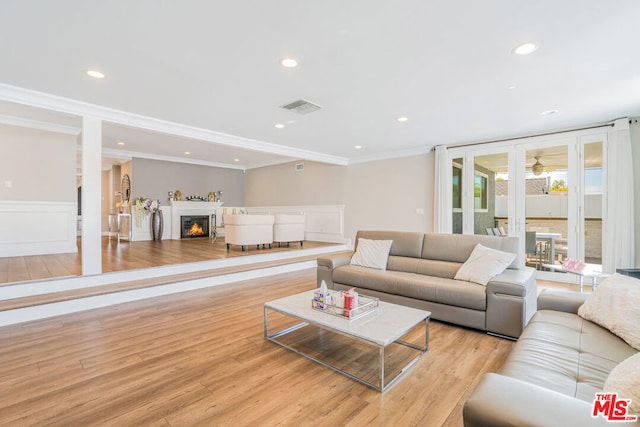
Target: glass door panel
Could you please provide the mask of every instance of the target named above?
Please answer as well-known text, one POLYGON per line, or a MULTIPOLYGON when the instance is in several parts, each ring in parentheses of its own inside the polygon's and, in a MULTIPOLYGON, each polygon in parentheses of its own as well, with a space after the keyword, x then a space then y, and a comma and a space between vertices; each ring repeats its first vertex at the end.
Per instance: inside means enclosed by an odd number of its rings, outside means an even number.
POLYGON ((488 235, 508 235, 508 190, 509 174, 508 153, 474 156, 474 234, 488 235))
POLYGON ((567 144, 558 146, 543 147, 527 150, 525 157, 525 245, 526 264, 540 270, 550 270, 545 265, 561 264, 569 252, 568 224, 569 220, 569 190, 570 186, 569 161, 569 152, 567 144))
POLYGON ((452 161, 452 182, 453 186, 452 193, 452 199, 453 203, 452 208, 452 232, 455 234, 462 234, 463 230, 463 212, 462 208, 463 204, 463 158, 454 158, 452 161))
POLYGON ((588 263, 602 265, 602 237, 603 187, 603 143, 601 142, 584 143, 584 204, 583 229, 584 247, 584 260, 588 263))

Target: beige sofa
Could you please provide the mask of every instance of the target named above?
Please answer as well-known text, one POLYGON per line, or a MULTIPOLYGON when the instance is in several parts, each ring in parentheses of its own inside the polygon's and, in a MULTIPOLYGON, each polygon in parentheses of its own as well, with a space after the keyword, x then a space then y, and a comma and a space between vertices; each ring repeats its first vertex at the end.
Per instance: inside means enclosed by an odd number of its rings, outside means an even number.
POLYGON ((588 295, 573 292, 544 290, 538 299, 538 311, 529 323, 499 372, 485 374, 467 400, 463 410, 464 423, 465 427, 496 426, 562 426, 629 425, 629 423, 609 423, 601 416, 591 417, 595 392, 602 392, 607 376, 620 362, 637 353, 635 349, 606 329, 580 317, 576 313, 588 295))
POLYGON ((513 237, 501 237, 478 235, 464 235, 385 231, 358 231, 356 238, 356 250, 358 238, 377 240, 393 240, 389 255, 386 270, 379 270, 350 264, 352 252, 318 258, 317 277, 318 287, 323 279, 329 288, 343 290, 355 287, 362 293, 387 301, 432 311, 432 318, 509 337, 518 337, 536 309, 536 296, 535 269, 523 266, 523 260, 516 258, 504 272, 492 278, 486 286, 471 282, 454 279, 456 273, 478 243, 491 248, 513 253, 518 253, 518 239, 513 237))

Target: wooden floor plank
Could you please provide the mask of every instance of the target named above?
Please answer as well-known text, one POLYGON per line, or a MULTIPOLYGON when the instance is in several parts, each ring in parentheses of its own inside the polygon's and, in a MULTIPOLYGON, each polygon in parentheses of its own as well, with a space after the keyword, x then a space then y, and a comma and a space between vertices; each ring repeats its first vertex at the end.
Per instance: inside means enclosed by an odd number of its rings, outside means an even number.
POLYGON ((9 258, 0 258, 0 284, 9 282, 8 281, 8 268, 9 258))
POLYGON ((29 278, 32 280, 39 280, 46 279, 52 277, 52 275, 46 266, 41 256, 29 256, 25 258, 25 264, 27 269, 29 273, 29 278))
POLYGON ((28 270, 27 263, 25 257, 13 257, 8 259, 8 261, 7 272, 8 270, 7 279, 8 282, 18 282, 30 280, 30 275, 28 270))

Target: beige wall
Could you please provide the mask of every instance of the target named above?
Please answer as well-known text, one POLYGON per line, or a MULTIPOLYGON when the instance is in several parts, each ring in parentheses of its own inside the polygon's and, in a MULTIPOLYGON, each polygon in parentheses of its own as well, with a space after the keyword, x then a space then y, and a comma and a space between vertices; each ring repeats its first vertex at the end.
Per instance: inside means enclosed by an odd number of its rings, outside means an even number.
POLYGON ((13 201, 35 201, 76 202, 77 198, 76 181, 76 153, 77 137, 75 136, 15 126, 0 124, 0 200, 13 201), (11 188, 6 188, 6 181, 11 181, 11 188))
MULTIPOLYGON (((168 202, 168 191, 181 190, 183 201, 186 196, 194 195, 206 197, 210 191, 223 190, 222 201, 229 206, 244 206, 244 175, 242 171, 238 170, 154 160, 134 158, 131 163, 131 170, 130 174, 132 193, 132 203, 139 197, 146 197, 159 200, 165 206, 168 202)), ((127 168, 123 164, 121 174, 127 173, 127 168)))
POLYGON ((300 162, 289 163, 247 170, 245 176, 244 189, 245 205, 250 207, 263 206, 314 205, 344 204, 344 191, 343 184, 346 167, 308 161, 304 161, 304 170, 295 172, 295 164, 300 162))
POLYGON ((338 204, 345 205, 345 238, 353 239, 359 229, 377 229, 419 231, 428 232, 432 230, 433 216, 433 183, 434 157, 432 152, 428 154, 342 166, 329 165, 307 161, 303 171, 296 172, 294 167, 297 162, 249 170, 245 178, 245 206, 328 205, 338 204), (415 209, 422 209, 425 213, 417 214, 415 209))

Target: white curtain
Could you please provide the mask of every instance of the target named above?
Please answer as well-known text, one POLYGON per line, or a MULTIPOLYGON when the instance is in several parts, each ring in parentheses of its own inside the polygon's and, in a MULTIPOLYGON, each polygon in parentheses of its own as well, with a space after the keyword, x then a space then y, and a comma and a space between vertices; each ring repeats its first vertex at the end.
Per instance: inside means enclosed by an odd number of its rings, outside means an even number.
POLYGON ((435 186, 434 197, 434 232, 439 233, 452 233, 452 166, 445 146, 437 146, 435 149, 435 177, 434 182, 435 186))
POLYGON ((603 272, 608 273, 614 273, 616 268, 625 268, 634 267, 635 258, 634 205, 633 171, 630 132, 628 118, 616 120, 612 129, 608 131, 608 137, 606 157, 606 176, 607 196, 605 220, 603 226, 603 272))

